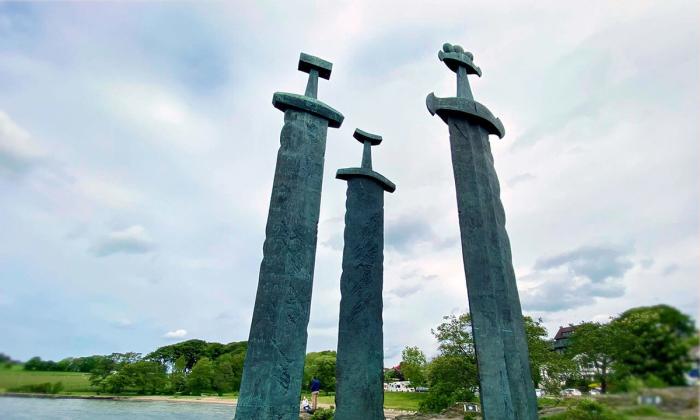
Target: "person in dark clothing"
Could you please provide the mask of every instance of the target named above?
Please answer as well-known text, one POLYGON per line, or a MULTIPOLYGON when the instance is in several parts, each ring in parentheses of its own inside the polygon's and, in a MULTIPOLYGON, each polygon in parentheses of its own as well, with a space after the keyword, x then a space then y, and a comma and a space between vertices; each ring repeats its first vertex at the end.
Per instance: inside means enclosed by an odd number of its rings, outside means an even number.
POLYGON ((317 378, 314 376, 311 381, 310 384, 310 388, 312 397, 312 401, 311 403, 313 412, 317 409, 318 397, 321 385, 321 381, 317 378))

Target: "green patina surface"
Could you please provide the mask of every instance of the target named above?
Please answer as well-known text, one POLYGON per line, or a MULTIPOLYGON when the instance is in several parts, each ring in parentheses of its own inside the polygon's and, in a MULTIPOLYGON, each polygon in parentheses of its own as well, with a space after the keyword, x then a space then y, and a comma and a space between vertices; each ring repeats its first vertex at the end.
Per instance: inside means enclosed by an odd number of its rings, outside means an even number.
POLYGON ((347 194, 341 284, 341 296, 336 371, 336 420, 378 420, 384 418, 383 365, 383 332, 382 309, 384 222, 384 191, 395 191, 395 185, 385 178, 372 170, 370 146, 379 144, 382 138, 357 129, 354 137, 364 144, 362 168, 340 169, 335 177, 348 181, 347 194))
POLYGON ((437 99, 432 93, 428 97, 426 103, 431 114, 438 114, 449 126, 451 152, 456 188, 463 257, 479 374, 480 390, 484 419, 537 419, 537 406, 528 358, 528 351, 521 309, 513 267, 509 240, 505 227, 505 213, 500 198, 500 189, 488 138, 489 134, 503 135, 502 124, 482 105, 473 100, 467 77, 468 73, 481 74, 480 69, 472 64, 472 55, 463 51, 461 47, 445 44, 438 56, 449 68, 457 73, 457 98, 437 99))
POLYGON ((284 125, 282 129, 268 216, 262 262, 241 387, 235 418, 239 420, 297 420, 299 415, 299 401, 303 372, 312 289, 327 130, 329 126, 338 127, 344 118, 341 114, 316 99, 318 76, 330 76, 330 63, 302 53, 299 68, 310 74, 305 96, 277 92, 273 98, 283 98, 274 105, 284 111, 284 125), (284 98, 292 98, 291 104, 284 105, 284 98))

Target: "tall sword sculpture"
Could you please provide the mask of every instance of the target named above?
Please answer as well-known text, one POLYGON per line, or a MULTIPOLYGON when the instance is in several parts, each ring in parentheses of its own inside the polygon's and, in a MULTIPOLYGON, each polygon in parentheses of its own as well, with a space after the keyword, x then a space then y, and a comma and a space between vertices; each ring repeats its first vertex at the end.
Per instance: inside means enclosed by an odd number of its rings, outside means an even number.
POLYGON ((393 192, 396 186, 383 176, 372 170, 371 147, 381 143, 382 137, 356 129, 353 137, 364 145, 361 167, 337 170, 336 178, 347 181, 347 192, 341 284, 341 295, 336 370, 336 420, 384 420, 383 403, 383 355, 382 308, 384 225, 384 191, 393 192))
POLYGON ((257 292, 235 420, 297 420, 299 415, 299 400, 305 355, 317 238, 327 127, 339 128, 344 118, 339 112, 317 99, 318 77, 329 79, 332 67, 330 62, 302 53, 300 57, 298 69, 309 74, 305 95, 278 92, 273 95, 273 106, 284 112, 284 125, 282 129, 266 229, 266 234, 257 292))
POLYGON ((504 134, 504 126, 487 108, 473 99, 467 75, 474 74, 481 76, 481 70, 473 62, 473 56, 457 45, 444 44, 438 55, 439 59, 457 74, 457 97, 439 98, 432 93, 425 100, 431 115, 437 114, 449 127, 451 152, 456 189, 463 258, 477 359, 483 415, 485 419, 534 419, 538 417, 536 400, 530 370, 524 325, 512 262, 510 244, 506 230, 504 209, 500 199, 500 189, 488 138, 490 133, 502 138, 504 134))

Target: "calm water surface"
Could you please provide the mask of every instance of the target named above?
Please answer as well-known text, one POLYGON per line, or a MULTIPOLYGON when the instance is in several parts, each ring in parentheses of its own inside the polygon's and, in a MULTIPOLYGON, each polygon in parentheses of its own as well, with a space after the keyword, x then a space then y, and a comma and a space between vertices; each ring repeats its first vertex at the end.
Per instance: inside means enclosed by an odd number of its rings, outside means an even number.
POLYGON ((0 419, 5 420, 53 419, 78 420, 133 419, 164 419, 187 420, 221 419, 232 420, 235 412, 235 407, 230 405, 216 404, 169 402, 144 402, 68 399, 19 398, 11 397, 0 397, 0 419))

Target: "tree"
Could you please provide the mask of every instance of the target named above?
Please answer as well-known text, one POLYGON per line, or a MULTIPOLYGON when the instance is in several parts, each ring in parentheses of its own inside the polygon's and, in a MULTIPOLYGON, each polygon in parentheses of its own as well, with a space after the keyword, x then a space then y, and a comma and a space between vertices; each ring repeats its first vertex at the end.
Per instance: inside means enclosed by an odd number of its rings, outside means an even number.
POLYGON ((384 382, 397 381, 404 381, 405 377, 401 371, 401 365, 399 365, 386 369, 383 373, 384 382))
POLYGON ((193 339, 167 346, 161 347, 146 356, 147 359, 159 361, 164 364, 171 367, 179 357, 184 356, 186 362, 185 369, 188 373, 200 358, 208 356, 207 350, 210 344, 202 340, 193 339))
POLYGON ((427 363, 425 355, 418 347, 406 347, 402 352, 402 360, 400 364, 400 369, 403 375, 410 381, 412 386, 416 387, 425 385, 426 381, 425 371, 427 363))
POLYGON ((187 379, 187 386, 191 393, 195 395, 201 394, 202 391, 213 389, 213 377, 214 375, 213 364, 210 359, 206 357, 201 357, 193 367, 187 379))
POLYGON ((668 385, 685 385, 684 374, 689 370, 690 364, 689 352, 693 345, 697 345, 697 333, 693 320, 675 308, 667 305, 657 305, 649 307, 639 307, 628 310, 611 323, 620 331, 627 332, 622 338, 619 354, 619 368, 631 375, 647 380, 652 380, 656 377, 668 385))
POLYGON ((187 385, 187 379, 185 370, 186 364, 186 360, 184 356, 180 356, 175 362, 172 369, 170 376, 171 388, 172 392, 185 392, 187 385))
POLYGON ((306 355, 304 370, 303 384, 304 388, 308 387, 311 380, 314 376, 321 381, 321 388, 325 393, 335 391, 336 378, 335 374, 336 364, 336 351, 322 351, 320 352, 311 352, 306 355))
POLYGON ((103 392, 105 392, 108 384, 106 379, 113 373, 115 373, 117 366, 113 359, 109 357, 104 357, 97 361, 97 362, 90 374, 89 380, 92 386, 97 387, 103 392))
POLYGON ((546 329, 542 324, 542 319, 535 320, 528 316, 524 316, 524 322, 526 335, 528 343, 528 349, 531 372, 535 388, 543 387, 547 393, 558 395, 561 389, 561 384, 577 376, 577 372, 576 366, 569 358, 564 356, 557 352, 553 351, 550 341, 547 339, 548 333, 546 329))
POLYGON ((10 356, 3 353, 0 353, 0 366, 3 366, 8 369, 10 368, 14 365, 21 363, 12 359, 10 356))
POLYGON ((236 391, 240 389, 242 374, 244 357, 240 354, 236 355, 229 353, 225 353, 215 360, 213 376, 213 387, 220 395, 226 392, 236 391))
POLYGON ((442 355, 452 355, 473 358, 475 357, 473 337, 471 331, 471 317, 469 313, 458 315, 443 316, 444 322, 438 326, 436 330, 431 329, 431 333, 436 337, 439 345, 439 350, 442 355))
POLYGON ((525 330, 528 344, 528 350, 531 372, 535 388, 541 382, 545 366, 551 362, 554 354, 557 354, 551 350, 551 346, 547 339, 547 330, 542 324, 542 319, 534 320, 530 316, 525 316, 524 319, 525 330))
POLYGON ((166 367, 160 363, 153 361, 141 360, 124 366, 120 372, 130 378, 130 382, 140 393, 145 394, 149 393, 153 394, 163 391, 167 382, 166 367))
POLYGON ((438 341, 439 355, 430 362, 427 369, 430 388, 427 398, 420 405, 422 411, 439 411, 448 407, 458 401, 466 401, 474 399, 474 392, 478 387, 476 359, 471 331, 471 318, 469 314, 463 314, 458 316, 452 315, 443 317, 444 322, 431 332, 438 341))
POLYGON ((628 333, 620 328, 614 323, 605 324, 589 322, 578 325, 574 331, 571 337, 570 345, 567 352, 573 360, 583 367, 593 366, 595 380, 601 384, 601 393, 606 393, 611 373, 618 356, 621 342, 628 333))

